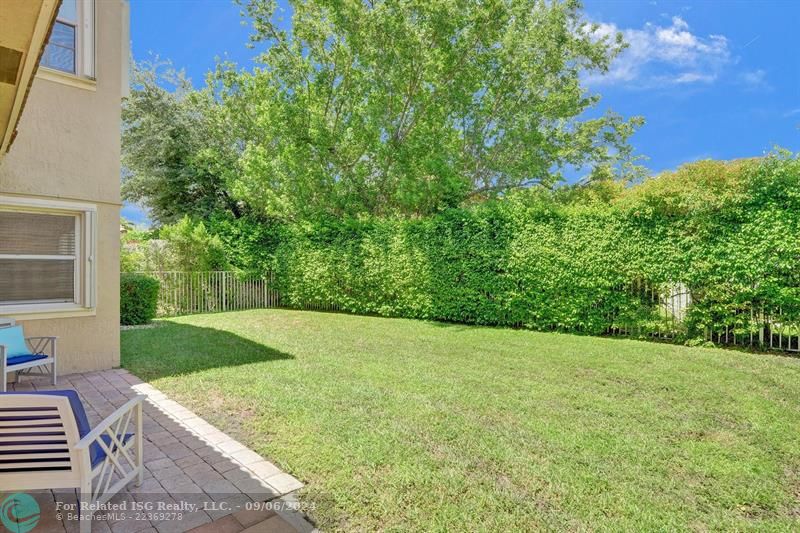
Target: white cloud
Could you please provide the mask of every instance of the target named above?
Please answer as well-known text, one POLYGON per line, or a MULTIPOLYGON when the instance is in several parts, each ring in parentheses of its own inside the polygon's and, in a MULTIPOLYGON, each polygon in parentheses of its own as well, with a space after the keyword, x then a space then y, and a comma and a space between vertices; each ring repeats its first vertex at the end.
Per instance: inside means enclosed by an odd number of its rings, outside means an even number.
POLYGON ((705 83, 710 83, 715 80, 715 76, 707 74, 703 74, 694 72, 688 72, 681 74, 674 78, 672 78, 672 81, 679 84, 700 82, 705 83))
POLYGON ((688 25, 684 20, 679 17, 673 17, 672 22, 672 26, 667 28, 657 28, 656 33, 658 41, 681 48, 691 48, 697 46, 697 38, 688 31, 688 25))
POLYGON ((739 76, 739 82, 747 88, 753 90, 763 90, 768 91, 772 89, 772 87, 766 79, 766 72, 762 69, 758 69, 756 70, 743 72, 739 76))
POLYGON ((667 84, 689 84, 710 83, 716 80, 725 65, 731 62, 731 57, 728 39, 722 35, 710 35, 703 37, 692 32, 687 22, 679 16, 673 16, 668 26, 663 26, 653 23, 646 23, 642 29, 620 28, 610 23, 599 23, 593 35, 598 39, 611 37, 617 32, 621 32, 629 46, 613 63, 609 72, 604 75, 595 75, 589 78, 590 83, 619 83, 641 87, 648 87, 667 84))

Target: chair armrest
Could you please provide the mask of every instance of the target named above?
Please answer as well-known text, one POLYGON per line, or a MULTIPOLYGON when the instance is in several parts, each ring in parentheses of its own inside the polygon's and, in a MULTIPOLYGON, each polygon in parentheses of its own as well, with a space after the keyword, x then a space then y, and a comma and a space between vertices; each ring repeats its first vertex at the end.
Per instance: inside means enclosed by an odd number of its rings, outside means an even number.
POLYGON ((85 436, 76 444, 75 448, 79 450, 88 450, 90 445, 94 442, 110 429, 113 424, 117 422, 130 412, 136 409, 144 401, 145 395, 137 395, 116 410, 97 425, 85 436))
POLYGON ((33 336, 25 338, 26 342, 33 352, 40 354, 45 354, 45 349, 49 344, 50 356, 55 356, 55 347, 58 336, 33 336))

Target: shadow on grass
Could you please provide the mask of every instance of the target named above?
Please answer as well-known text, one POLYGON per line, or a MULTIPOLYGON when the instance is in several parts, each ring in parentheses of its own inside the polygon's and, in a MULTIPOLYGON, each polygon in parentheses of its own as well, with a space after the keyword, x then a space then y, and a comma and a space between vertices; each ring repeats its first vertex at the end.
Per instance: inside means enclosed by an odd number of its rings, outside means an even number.
POLYGON ((121 365, 141 378, 146 380, 192 373, 211 369, 238 366, 263 362, 295 359, 292 355, 274 349, 231 332, 218 329, 171 322, 159 322, 157 327, 123 331, 121 341, 121 365))

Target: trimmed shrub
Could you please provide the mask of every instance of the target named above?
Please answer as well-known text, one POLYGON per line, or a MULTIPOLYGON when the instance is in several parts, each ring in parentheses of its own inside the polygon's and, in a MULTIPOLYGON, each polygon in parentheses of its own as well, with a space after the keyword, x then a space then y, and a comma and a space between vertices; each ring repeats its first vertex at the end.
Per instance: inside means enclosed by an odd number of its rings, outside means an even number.
POLYGON ((135 273, 122 273, 120 281, 120 319, 121 325, 136 325, 147 324, 156 316, 159 288, 159 281, 151 276, 135 273))

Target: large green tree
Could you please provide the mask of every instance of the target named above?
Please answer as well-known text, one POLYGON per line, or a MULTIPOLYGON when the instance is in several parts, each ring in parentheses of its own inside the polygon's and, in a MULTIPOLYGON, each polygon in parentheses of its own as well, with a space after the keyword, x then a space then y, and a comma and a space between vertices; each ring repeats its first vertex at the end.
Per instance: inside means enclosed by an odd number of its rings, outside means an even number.
POLYGON ((578 1, 506 0, 289 0, 290 21, 284 20, 273 0, 242 0, 244 14, 253 24, 252 44, 263 51, 256 58, 258 66, 250 71, 221 63, 204 88, 196 91, 180 75, 172 79, 175 90, 167 89, 153 67, 137 69, 133 93, 125 104, 123 142, 126 173, 123 191, 127 199, 146 204, 156 222, 173 223, 186 214, 199 219, 216 213, 265 215, 292 220, 329 216, 389 215, 422 216, 447 208, 502 195, 516 188, 557 185, 564 167, 580 167, 592 178, 618 177, 631 168, 631 150, 627 140, 641 121, 592 111, 599 99, 581 84, 588 73, 606 71, 614 57, 625 47, 620 35, 602 36, 584 18, 578 1))
POLYGON ((538 185, 550 186, 560 180, 560 170, 569 165, 586 168, 591 175, 609 176, 612 168, 631 157, 627 140, 641 119, 624 120, 615 113, 588 119, 585 112, 598 102, 598 96, 588 93, 580 81, 587 72, 607 71, 611 61, 625 47, 620 35, 601 38, 582 16, 580 3, 534 0, 316 0, 290 1, 291 25, 284 24, 274 0, 249 0, 242 3, 254 27, 253 43, 267 48, 257 59, 264 66, 251 72, 222 71, 223 98, 232 115, 245 116, 259 134, 244 145, 240 171, 231 182, 234 193, 255 207, 279 215, 427 214, 449 206, 502 194, 514 188, 538 185))
POLYGON ((150 217, 159 225, 176 223, 186 215, 202 220, 215 213, 224 212, 238 216, 244 206, 228 193, 228 182, 236 171, 241 152, 233 142, 235 135, 221 120, 223 115, 212 87, 195 90, 189 80, 166 63, 155 61, 145 61, 133 64, 131 94, 123 103, 122 159, 123 167, 122 193, 125 200, 141 203, 148 207, 150 217))

